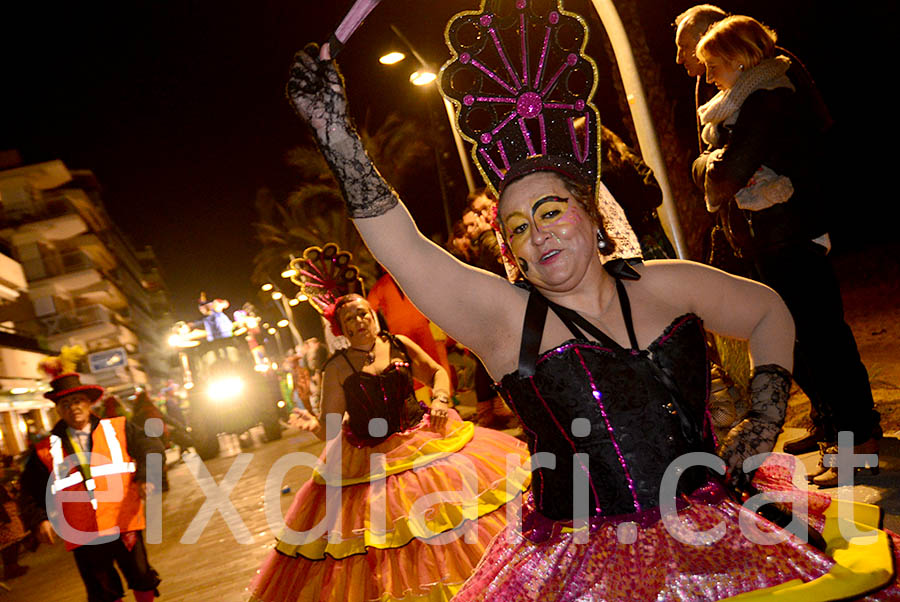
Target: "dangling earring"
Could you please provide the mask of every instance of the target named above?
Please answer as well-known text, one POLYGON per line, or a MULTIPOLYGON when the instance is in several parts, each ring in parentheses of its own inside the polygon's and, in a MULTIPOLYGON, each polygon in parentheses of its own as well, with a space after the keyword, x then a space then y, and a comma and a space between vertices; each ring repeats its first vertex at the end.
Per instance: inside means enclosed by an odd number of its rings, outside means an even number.
POLYGON ((523 274, 527 274, 529 269, 529 268, 528 264, 524 258, 518 258, 518 260, 519 266, 523 274))
POLYGON ((739 64, 739 71, 743 71, 744 70, 744 66, 743 64, 739 64))
POLYGON ((597 230, 597 247, 600 252, 603 252, 609 245, 609 241, 607 240, 605 231, 602 228, 597 230))

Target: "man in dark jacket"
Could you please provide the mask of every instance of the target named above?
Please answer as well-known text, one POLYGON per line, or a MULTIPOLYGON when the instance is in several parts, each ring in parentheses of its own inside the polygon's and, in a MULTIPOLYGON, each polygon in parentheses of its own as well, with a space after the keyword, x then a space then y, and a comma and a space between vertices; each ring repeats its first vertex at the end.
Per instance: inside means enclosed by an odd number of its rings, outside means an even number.
POLYGON ((125 593, 114 563, 119 567, 138 602, 152 602, 161 579, 148 562, 142 534, 145 525, 143 500, 155 487, 147 478, 146 459, 148 454, 164 452, 157 439, 148 437, 123 417, 101 419, 91 413, 89 406, 103 394, 103 389, 95 385, 81 385, 79 374, 67 373, 57 376, 51 383, 52 390, 44 395, 54 401, 62 419, 53 427, 50 436, 37 444, 28 459, 21 478, 23 503, 27 506, 30 525, 46 543, 52 543, 58 533, 72 552, 91 602, 114 602, 122 599, 125 593))

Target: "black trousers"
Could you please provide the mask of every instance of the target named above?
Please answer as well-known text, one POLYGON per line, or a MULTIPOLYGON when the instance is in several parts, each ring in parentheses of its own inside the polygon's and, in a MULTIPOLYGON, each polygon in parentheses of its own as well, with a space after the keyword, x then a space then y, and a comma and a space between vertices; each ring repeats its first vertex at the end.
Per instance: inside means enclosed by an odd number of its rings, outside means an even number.
POLYGON ((149 564, 141 532, 138 531, 135 546, 129 551, 121 539, 97 545, 86 545, 76 548, 73 552, 75 560, 88 594, 88 602, 113 602, 124 597, 125 593, 118 573, 115 568, 114 563, 118 566, 125 578, 129 588, 138 591, 154 591, 161 581, 158 574, 149 564))
POLYGON ((853 431, 857 445, 870 438, 881 417, 875 410, 867 371, 861 360, 853 333, 845 320, 838 281, 824 247, 809 241, 758 254, 755 263, 760 281, 770 286, 782 297, 793 317, 796 329, 794 379, 810 399, 815 420, 821 422, 827 442, 836 442, 838 431, 853 431))

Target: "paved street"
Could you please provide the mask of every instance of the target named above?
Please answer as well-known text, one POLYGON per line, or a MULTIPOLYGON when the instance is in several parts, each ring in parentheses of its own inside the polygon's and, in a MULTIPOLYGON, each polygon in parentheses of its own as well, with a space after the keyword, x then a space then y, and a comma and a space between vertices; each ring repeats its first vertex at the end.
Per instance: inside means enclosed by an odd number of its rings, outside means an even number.
MULTIPOLYGON (((211 518, 195 543, 183 543, 182 539, 206 499, 203 490, 184 463, 173 466, 169 473, 171 488, 164 496, 162 543, 147 545, 151 562, 164 578, 161 586, 162 600, 185 602, 237 602, 247 598, 246 588, 254 572, 273 544, 274 535, 267 525, 263 504, 263 492, 268 469, 281 457, 291 452, 302 451, 317 455, 323 446, 311 436, 287 430, 282 440, 266 444, 256 442, 242 453, 250 454, 249 464, 229 496, 249 533, 249 543, 239 543, 219 512, 211 518)), ((85 594, 73 560, 62 544, 51 546, 42 545, 36 553, 24 555, 22 562, 32 567, 28 574, 11 582, 12 592, 0 592, 0 602, 84 602, 85 594)), ((852 492, 840 491, 841 496, 853 495, 857 500, 877 504, 886 510, 885 527, 900 529, 900 483, 900 433, 891 433, 882 440, 881 471, 879 476, 861 475, 852 492)), ((205 465, 220 486, 241 451, 234 438, 223 440, 223 455, 205 465)), ((287 508, 299 486, 308 478, 310 469, 298 466, 288 472, 282 485, 291 488, 290 492, 279 496, 283 513, 287 508)), ((814 453, 801 457, 809 470, 814 466, 816 458, 814 453)), ((778 443, 797 435, 799 429, 787 429, 778 443)), ((129 592, 125 600, 133 600, 129 592)))
MULTIPOLYGON (((823 490, 830 495, 876 505, 883 509, 883 526, 896 532, 900 532, 900 432, 886 433, 880 443, 879 462, 880 472, 877 476, 864 472, 854 475, 854 486, 850 488, 836 488, 823 490)), ((782 443, 804 433, 803 429, 789 429, 782 433, 775 450, 780 452, 782 443)), ((817 465, 818 453, 814 452, 800 456, 807 470, 810 471, 817 465)))

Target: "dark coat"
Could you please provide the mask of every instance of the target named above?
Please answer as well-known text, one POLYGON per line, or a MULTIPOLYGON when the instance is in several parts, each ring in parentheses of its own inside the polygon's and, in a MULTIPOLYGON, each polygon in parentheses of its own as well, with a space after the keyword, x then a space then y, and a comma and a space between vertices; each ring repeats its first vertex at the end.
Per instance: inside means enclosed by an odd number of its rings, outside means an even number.
MULTIPOLYGON (((813 113, 817 129, 825 135, 830 132, 834 122, 829 110, 812 76, 799 58, 783 47, 775 46, 775 55, 783 55, 790 59, 791 63, 786 75, 794 85, 803 105, 808 106, 813 113)), ((699 107, 709 101, 717 92, 716 88, 711 84, 706 83, 704 74, 696 77, 695 92, 695 111, 697 131, 697 136, 700 152, 704 151, 704 146, 701 136, 701 126, 698 113, 699 107)))
POLYGON ((714 205, 721 205, 732 245, 743 254, 752 255, 785 245, 813 239, 827 233, 829 208, 822 201, 817 169, 818 165, 817 154, 822 134, 814 112, 803 106, 803 98, 788 88, 778 88, 773 90, 758 90, 749 95, 741 107, 736 122, 731 126, 720 126, 720 144, 716 147, 710 147, 695 160, 693 167, 694 180, 714 205), (778 174, 790 177, 795 192, 789 201, 761 211, 746 211, 738 209, 733 196, 747 184, 758 168, 764 164, 778 174), (717 148, 723 149, 720 159, 712 159, 709 152, 717 148))

